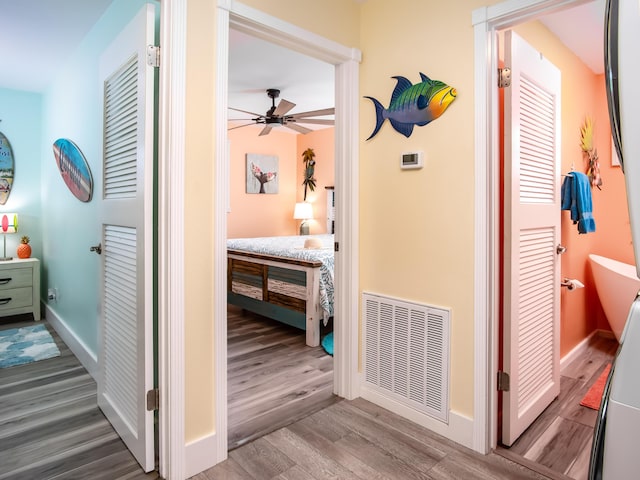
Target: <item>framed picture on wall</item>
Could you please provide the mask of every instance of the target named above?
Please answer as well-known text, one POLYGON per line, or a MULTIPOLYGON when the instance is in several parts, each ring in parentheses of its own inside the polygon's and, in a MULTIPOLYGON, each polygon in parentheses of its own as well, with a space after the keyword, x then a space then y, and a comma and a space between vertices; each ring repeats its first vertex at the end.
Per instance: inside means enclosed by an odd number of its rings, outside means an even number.
POLYGON ((611 142, 611 165, 621 167, 620 162, 615 146, 615 144, 612 137, 611 142))
POLYGON ((278 193, 278 157, 268 155, 254 154, 246 153, 246 193, 251 194, 274 194, 278 193))

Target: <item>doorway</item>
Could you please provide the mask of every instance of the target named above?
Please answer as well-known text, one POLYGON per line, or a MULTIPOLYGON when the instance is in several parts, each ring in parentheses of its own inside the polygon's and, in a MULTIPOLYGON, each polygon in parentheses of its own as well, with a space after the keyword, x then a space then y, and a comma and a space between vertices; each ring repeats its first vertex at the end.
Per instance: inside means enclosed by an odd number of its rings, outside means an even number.
MULTIPOLYGON (((535 20, 544 14, 555 8, 566 8, 568 5, 553 1, 541 3, 533 1, 518 7, 500 5, 507 10, 497 13, 500 8, 485 10, 483 16, 476 17, 476 33, 486 32, 487 36, 481 39, 479 35, 476 36, 476 65, 480 70, 477 77, 477 84, 482 97, 477 104, 476 119, 486 119, 486 126, 477 123, 477 138, 480 143, 477 156, 478 176, 476 185, 480 187, 476 194, 478 207, 486 206, 487 216, 477 215, 477 220, 486 221, 489 226, 488 232, 479 232, 481 251, 498 252, 499 236, 499 189, 498 121, 499 115, 497 87, 497 71, 498 63, 497 32, 530 20, 535 20), (486 57, 481 58, 483 48, 492 52, 492 58, 488 63, 486 57), (489 152, 487 156, 483 155, 483 151, 489 152)), ((485 385, 478 387, 477 391, 480 396, 484 390, 488 392, 488 401, 480 400, 480 404, 476 405, 477 419, 486 419, 486 436, 479 439, 478 445, 486 441, 486 451, 497 446, 499 435, 497 429, 498 421, 498 403, 497 382, 499 338, 498 312, 499 270, 498 255, 494 253, 486 264, 480 257, 476 260, 481 278, 486 279, 488 287, 477 286, 487 304, 479 303, 479 315, 487 314, 488 322, 477 317, 476 322, 478 332, 476 345, 482 347, 482 358, 475 358, 481 371, 486 366, 487 377, 478 376, 477 380, 485 385)), ((585 2, 570 2, 571 7, 585 2)))
MULTIPOLYGON (((230 279, 227 315, 228 450, 232 450, 309 415, 337 401, 333 391, 333 359, 317 342, 326 336, 333 324, 333 238, 326 222, 327 188, 334 185, 335 127, 307 121, 305 112, 332 111, 335 101, 335 66, 231 28, 229 32, 229 157, 227 231, 230 248, 238 249, 230 260, 230 279), (322 310, 309 309, 309 276, 284 260, 296 257, 299 261, 316 260, 332 275, 319 277, 322 310), (303 193, 303 152, 313 151, 313 186, 303 193), (300 220, 294 219, 294 208, 300 201, 312 209, 311 219, 305 221, 310 234, 300 235, 300 220), (315 330, 305 318, 315 317, 317 311, 326 320, 315 330), (306 238, 322 242, 322 249, 303 249, 306 238), (278 264, 262 263, 261 254, 270 254, 268 260, 278 264), (262 287, 256 292, 256 282, 262 287), (262 275, 269 277, 264 284, 262 275)), ((332 115, 314 115, 319 121, 331 122, 332 115)))
MULTIPOLYGON (((237 4, 229 6, 223 1, 218 6, 217 45, 228 45, 230 26, 276 44, 335 65, 336 104, 335 163, 336 192, 344 192, 336 201, 335 241, 339 245, 335 260, 335 282, 337 286, 334 316, 341 320, 334 323, 334 377, 333 390, 336 395, 350 399, 358 396, 357 368, 358 302, 353 300, 358 298, 357 213, 358 186, 357 177, 358 139, 358 64, 362 55, 358 50, 345 47, 265 14, 237 4)), ((216 192, 214 258, 215 298, 226 298, 227 285, 226 266, 226 209, 228 194, 228 152, 227 129, 228 107, 228 58, 220 54, 217 58, 216 93, 216 192)), ((219 427, 217 440, 218 458, 225 459, 227 449, 227 347, 226 343, 227 321, 226 302, 216 302, 215 313, 216 390, 216 423, 219 427)))

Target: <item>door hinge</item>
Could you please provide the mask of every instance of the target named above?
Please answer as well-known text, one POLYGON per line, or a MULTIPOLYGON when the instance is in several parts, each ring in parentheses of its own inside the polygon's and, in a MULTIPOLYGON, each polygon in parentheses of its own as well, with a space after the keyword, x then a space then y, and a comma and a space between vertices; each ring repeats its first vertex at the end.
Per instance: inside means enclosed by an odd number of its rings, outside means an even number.
POLYGON ((338 242, 334 242, 334 250, 335 252, 339 252, 339 244, 338 242))
POLYGON ((147 63, 148 65, 156 68, 160 66, 160 46, 148 45, 147 48, 147 63))
POLYGON ((510 389, 510 379, 509 374, 503 371, 498 371, 497 382, 497 387, 498 391, 507 391, 507 393, 510 389))
POLYGON ((151 390, 147 391, 146 397, 147 411, 153 411, 159 409, 159 389, 156 388, 151 390))
POLYGON ((506 67, 498 69, 498 87, 501 88, 509 87, 511 84, 511 69, 506 67))

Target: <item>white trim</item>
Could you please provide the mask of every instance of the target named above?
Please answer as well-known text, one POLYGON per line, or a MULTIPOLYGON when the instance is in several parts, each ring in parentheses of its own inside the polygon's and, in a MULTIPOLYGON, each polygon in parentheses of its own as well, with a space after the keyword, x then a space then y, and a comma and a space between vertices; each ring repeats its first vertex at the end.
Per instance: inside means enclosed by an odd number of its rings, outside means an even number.
MULTIPOLYGON (((229 26, 263 39, 336 65, 336 134, 335 138, 336 196, 340 198, 336 208, 336 240, 340 245, 340 252, 336 257, 335 317, 342 319, 334 327, 336 346, 334 362, 334 393, 351 399, 358 395, 358 302, 349 300, 358 298, 358 166, 358 64, 362 58, 359 50, 348 48, 276 18, 232 0, 218 0, 218 42, 227 42, 229 26), (224 25, 226 15, 229 23, 224 25)), ((216 80, 216 191, 214 255, 214 298, 221 300, 215 308, 215 337, 214 342, 216 377, 216 432, 219 436, 215 450, 208 453, 218 460, 226 458, 227 415, 226 382, 227 359, 226 354, 226 204, 229 188, 227 170, 228 157, 227 134, 228 59, 218 49, 216 80)))
POLYGON ((367 386, 365 382, 361 381, 361 392, 362 398, 389 410, 396 414, 449 439, 468 448, 472 448, 474 431, 474 421, 468 417, 453 411, 449 409, 448 416, 448 423, 443 422, 400 403, 386 396, 367 386))
POLYGON ((158 162, 158 378, 160 394, 159 425, 159 472, 162 478, 181 480, 185 478, 185 421, 184 374, 185 368, 184 347, 184 239, 182 223, 184 216, 184 183, 185 135, 187 0, 162 0, 160 43, 162 50, 162 59, 160 69, 159 143, 158 162))
POLYGON ((45 315, 46 320, 58 334, 63 341, 77 358, 93 379, 97 381, 99 372, 97 355, 79 338, 62 318, 58 316, 56 312, 48 305, 44 305, 45 315))
POLYGON ((336 109, 339 113, 336 117, 335 144, 336 151, 335 174, 336 195, 335 210, 335 239, 339 246, 339 250, 335 256, 335 277, 336 281, 334 318, 346 320, 334 323, 334 393, 349 400, 360 396, 360 377, 358 373, 359 331, 358 327, 359 309, 359 239, 359 161, 358 123, 359 113, 358 104, 359 64, 359 52, 354 51, 354 59, 347 60, 336 66, 336 109))
POLYGON ((215 452, 211 459, 216 464, 227 458, 228 441, 227 376, 227 255, 226 251, 227 227, 227 209, 230 197, 229 178, 229 157, 230 151, 227 133, 228 77, 229 10, 219 7, 217 11, 216 62, 216 103, 215 107, 216 123, 216 168, 215 176, 216 180, 214 226, 214 298, 221 300, 214 303, 214 338, 212 342, 215 346, 215 418, 217 437, 215 452))
POLYGON ((496 32, 560 8, 582 4, 589 0, 508 0, 498 4, 480 8, 472 12, 472 24, 474 28, 475 98, 475 168, 476 174, 475 205, 475 275, 474 296, 475 301, 474 328, 475 363, 474 378, 474 418, 473 449, 484 454, 497 446, 497 400, 496 377, 498 362, 498 314, 497 295, 499 291, 499 279, 497 274, 499 266, 499 239, 497 234, 499 226, 499 189, 497 180, 499 172, 497 85, 497 55, 496 32))
POLYGON ((219 441, 218 436, 214 433, 188 443, 185 449, 185 463, 186 467, 185 474, 185 478, 190 478, 212 467, 217 463, 211 453, 215 451, 218 447, 219 441))

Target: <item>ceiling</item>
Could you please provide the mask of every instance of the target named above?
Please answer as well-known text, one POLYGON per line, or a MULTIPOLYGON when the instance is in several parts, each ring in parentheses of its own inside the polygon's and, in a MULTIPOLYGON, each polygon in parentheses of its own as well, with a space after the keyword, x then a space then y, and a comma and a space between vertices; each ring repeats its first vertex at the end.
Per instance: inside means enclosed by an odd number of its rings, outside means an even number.
MULTIPOLYGON (((0 79, 0 87, 40 92, 46 88, 47 82, 64 63, 64 59, 86 34, 113 0, 0 0, 0 45, 12 45, 2 51, 3 70, 0 79)), ((334 102, 334 66, 232 30, 230 34, 229 73, 229 106, 261 114, 265 113, 272 104, 266 93, 266 88, 277 88, 281 90, 280 96, 298 105, 289 113, 296 113, 332 107, 334 102)), ((603 43, 603 16, 605 0, 596 0, 571 9, 549 15, 541 20, 596 73, 602 73, 603 43)), ((249 118, 250 116, 230 112, 230 118, 249 118)))

